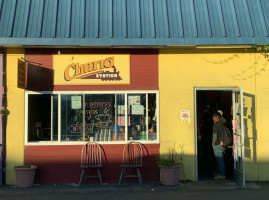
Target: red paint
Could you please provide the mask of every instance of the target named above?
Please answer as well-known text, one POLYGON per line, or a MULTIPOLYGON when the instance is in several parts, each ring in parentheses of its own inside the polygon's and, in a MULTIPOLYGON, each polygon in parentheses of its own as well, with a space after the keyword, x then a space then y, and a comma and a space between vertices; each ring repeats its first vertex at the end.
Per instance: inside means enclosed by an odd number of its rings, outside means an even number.
POLYGON ((155 50, 110 50, 104 49, 102 50, 98 49, 94 50, 90 49, 77 50, 75 51, 71 49, 64 49, 60 50, 62 54, 106 54, 126 54, 130 53, 130 84, 108 85, 53 85, 53 78, 52 80, 53 72, 53 54, 57 54, 57 51, 54 49, 26 49, 26 57, 30 63, 35 66, 35 73, 30 71, 30 78, 28 82, 28 90, 51 91, 94 91, 125 90, 159 90, 158 81, 158 52, 155 50), (42 68, 46 68, 46 71, 40 69, 42 68), (40 68, 39 74, 37 68, 40 68))
MULTIPOLYGON (((82 145, 51 145, 45 146, 25 146, 25 164, 34 164, 38 166, 38 169, 36 175, 36 183, 48 184, 49 183, 78 183, 80 176, 81 172, 80 165, 80 157, 82 145)), ((112 145, 104 144, 106 145, 101 145, 104 150, 105 155, 106 159, 101 170, 102 177, 104 182, 118 182, 120 175, 121 170, 120 166, 122 157, 122 153, 124 145, 122 144, 110 144, 112 145)), ((159 169, 156 165, 156 158, 159 154, 159 144, 146 144, 144 150, 142 173, 143 181, 148 182, 159 181, 159 169)), ((85 182, 98 182, 98 179, 93 179, 91 180, 85 180, 85 182)), ((130 179, 130 181, 139 181, 135 179, 130 179)), ((93 173, 97 173, 94 170, 93 173)))

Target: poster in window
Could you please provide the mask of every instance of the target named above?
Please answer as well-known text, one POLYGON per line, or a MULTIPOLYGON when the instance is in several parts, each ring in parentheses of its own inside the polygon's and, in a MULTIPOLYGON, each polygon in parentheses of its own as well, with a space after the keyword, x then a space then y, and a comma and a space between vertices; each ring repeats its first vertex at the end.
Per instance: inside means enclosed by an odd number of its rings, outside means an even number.
POLYGON ((142 105, 132 105, 132 115, 143 115, 144 113, 144 106, 142 105))
POLYGON ((81 96, 72 96, 71 99, 71 108, 74 109, 81 109, 82 108, 81 101, 81 96))
POLYGON ((139 95, 135 96, 128 96, 128 101, 129 105, 140 105, 141 100, 139 95))
POLYGON ((118 105, 118 115, 125 115, 125 105, 118 105))
MULTIPOLYGON (((118 116, 117 121, 118 125, 121 126, 125 126, 125 116, 118 116)), ((128 116, 128 126, 130 126, 130 116, 128 116)))

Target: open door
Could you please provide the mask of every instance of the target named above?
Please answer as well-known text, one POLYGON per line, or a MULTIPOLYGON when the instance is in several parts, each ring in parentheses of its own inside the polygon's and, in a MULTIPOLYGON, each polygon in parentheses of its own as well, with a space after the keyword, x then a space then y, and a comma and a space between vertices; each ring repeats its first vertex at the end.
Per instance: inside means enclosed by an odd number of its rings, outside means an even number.
POLYGON ((233 152, 234 154, 234 180, 243 187, 245 187, 245 173, 244 156, 245 158, 244 151, 244 139, 245 137, 243 115, 243 89, 241 88, 237 88, 233 90, 232 98, 233 96, 233 118, 232 122, 233 128, 234 148, 233 152))

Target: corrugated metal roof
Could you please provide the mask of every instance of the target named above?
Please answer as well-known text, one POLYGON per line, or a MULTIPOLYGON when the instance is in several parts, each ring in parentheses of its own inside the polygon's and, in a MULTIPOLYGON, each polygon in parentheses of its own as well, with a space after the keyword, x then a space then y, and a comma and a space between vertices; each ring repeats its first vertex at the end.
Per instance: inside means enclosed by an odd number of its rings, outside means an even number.
POLYGON ((0 0, 0 45, 150 45, 188 45, 249 44, 260 44, 269 43, 269 0, 0 0))

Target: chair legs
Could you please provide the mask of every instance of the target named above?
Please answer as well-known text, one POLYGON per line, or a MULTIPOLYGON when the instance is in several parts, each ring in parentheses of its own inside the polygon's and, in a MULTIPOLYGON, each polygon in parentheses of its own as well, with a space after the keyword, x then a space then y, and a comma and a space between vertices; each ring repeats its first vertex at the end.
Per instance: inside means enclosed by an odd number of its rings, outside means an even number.
POLYGON ((99 178, 100 183, 102 184, 102 180, 101 173, 99 168, 95 168, 97 169, 97 172, 98 176, 86 176, 84 177, 85 173, 86 173, 86 169, 84 168, 83 167, 82 172, 80 177, 79 186, 80 186, 83 179, 84 178, 95 178, 99 178))
POLYGON ((125 177, 138 177, 139 179, 140 184, 142 185, 142 177, 141 173, 140 168, 136 168, 137 170, 137 176, 128 175, 130 176, 125 176, 126 170, 126 168, 122 168, 122 169, 118 185, 120 185, 122 181, 124 178, 125 177))
POLYGON ((84 175, 85 173, 85 169, 83 169, 81 175, 79 183, 79 187, 81 183, 84 175))
POLYGON ((97 168, 98 175, 100 183, 102 184, 102 180, 100 170, 101 169, 97 168))
POLYGON ((137 172, 140 184, 141 186, 142 184, 142 178, 140 168, 137 168, 137 172))
POLYGON ((126 170, 127 169, 123 168, 122 169, 119 181, 118 185, 120 185, 122 180, 125 175, 126 170))

